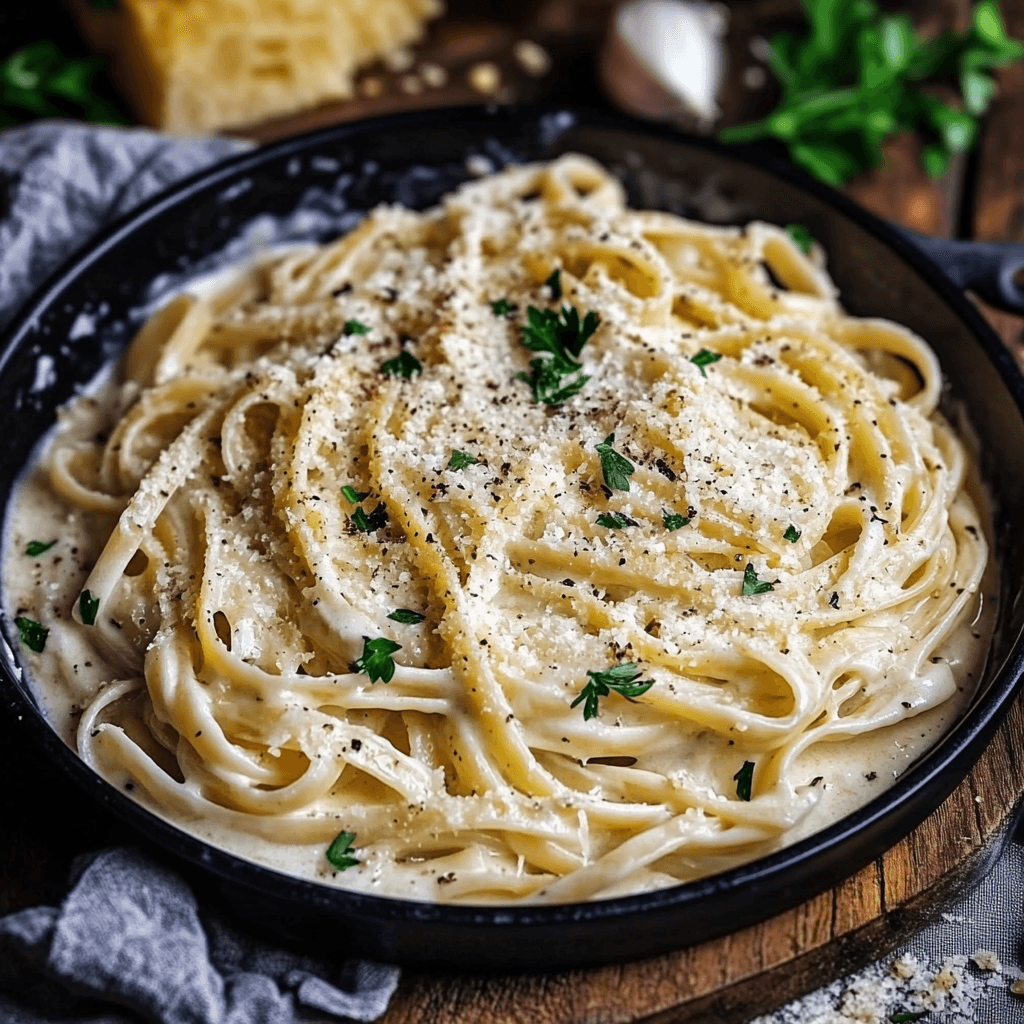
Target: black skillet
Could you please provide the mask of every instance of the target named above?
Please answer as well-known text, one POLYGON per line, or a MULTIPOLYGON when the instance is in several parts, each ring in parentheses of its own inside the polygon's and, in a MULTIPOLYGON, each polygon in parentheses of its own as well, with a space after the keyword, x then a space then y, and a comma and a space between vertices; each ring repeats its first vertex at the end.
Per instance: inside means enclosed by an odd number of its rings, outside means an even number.
POLYGON ((260 217, 275 239, 332 237, 381 200, 423 208, 469 177, 471 168, 548 158, 572 149, 592 155, 623 179, 633 205, 661 208, 712 222, 740 223, 753 218, 804 224, 823 246, 848 311, 897 319, 925 337, 937 351, 949 383, 947 403, 967 409, 980 442, 981 469, 995 505, 995 555, 1001 569, 1001 603, 988 672, 968 715, 885 794, 833 826, 779 853, 714 877, 645 895, 553 907, 452 907, 361 895, 289 877, 213 848, 152 815, 89 771, 44 722, 19 664, 17 635, 5 614, 0 692, 39 753, 198 881, 206 892, 267 932, 338 954, 351 950, 389 961, 431 963, 458 969, 554 969, 643 957, 711 938, 766 919, 839 882, 896 843, 936 808, 970 770, 1011 703, 1022 668, 1020 580, 1024 579, 1024 535, 1013 519, 1024 503, 1024 384, 1010 356, 957 285, 906 236, 780 162, 606 115, 529 110, 471 108, 410 114, 337 127, 268 146, 218 165, 156 197, 88 245, 35 295, 12 325, 0 349, 0 400, 18 425, 0 435, 1 503, 7 507, 13 475, 54 420, 54 410, 126 343, 159 279, 167 289, 183 277, 243 255, 268 234, 254 229, 241 244, 237 238, 260 217), (81 311, 95 318, 96 336, 70 342, 71 327, 81 311), (38 360, 50 359, 54 370, 39 388, 38 360))

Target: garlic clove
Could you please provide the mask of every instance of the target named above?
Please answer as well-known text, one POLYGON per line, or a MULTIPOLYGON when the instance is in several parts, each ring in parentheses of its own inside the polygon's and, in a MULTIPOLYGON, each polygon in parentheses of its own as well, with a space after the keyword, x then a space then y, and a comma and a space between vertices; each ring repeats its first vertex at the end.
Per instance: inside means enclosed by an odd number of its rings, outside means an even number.
POLYGON ((605 87, 612 99, 631 114, 673 122, 707 130, 720 115, 716 97, 725 79, 727 62, 723 37, 727 29, 728 11, 721 4, 672 0, 634 0, 619 8, 612 22, 601 57, 600 68, 605 87))

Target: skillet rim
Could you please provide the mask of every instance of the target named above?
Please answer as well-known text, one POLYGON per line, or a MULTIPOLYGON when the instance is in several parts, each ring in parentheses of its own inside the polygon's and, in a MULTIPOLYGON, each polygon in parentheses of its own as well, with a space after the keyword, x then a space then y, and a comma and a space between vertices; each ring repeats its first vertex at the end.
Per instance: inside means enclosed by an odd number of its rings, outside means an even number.
MULTIPOLYGON (((773 896, 769 908, 700 933, 692 939, 656 944, 656 952, 712 938, 783 911, 851 873, 813 867, 824 855, 874 834, 875 856, 914 829, 961 783, 1011 705, 1024 667, 1024 652, 1019 629, 1006 657, 962 719, 907 770, 898 783, 850 815, 788 847, 718 875, 652 892, 581 903, 533 906, 467 906, 419 902, 352 891, 288 875, 215 847, 167 822, 96 775, 61 740, 17 682, 16 633, 4 611, 1 687, 5 704, 22 718, 27 707, 36 739, 67 775, 115 814, 177 856, 226 882, 265 894, 271 892, 314 913, 399 924, 404 921, 459 926, 491 925, 528 931, 568 923, 629 922, 661 912, 677 920, 699 904, 744 893, 753 898, 773 896), (818 879, 808 891, 806 881, 793 881, 792 875, 818 879)), ((271 162, 389 131, 472 122, 483 140, 490 128, 533 124, 532 142, 545 124, 624 131, 746 163, 808 194, 877 238, 920 277, 971 333, 1000 378, 1018 414, 1024 417, 1024 380, 1012 356, 965 295, 932 260, 901 233, 838 192, 813 179, 772 152, 756 147, 732 147, 603 111, 559 105, 514 108, 458 107, 406 112, 337 125, 296 136, 229 157, 195 173, 140 204, 89 240, 39 287, 9 323, 0 340, 0 379, 41 312, 58 301, 63 291, 125 240, 168 212, 204 194, 222 188, 271 162)), ((557 968, 651 955, 652 948, 626 954, 568 957, 554 964, 522 962, 527 966, 557 968)), ((558 135, 543 141, 541 149, 558 142, 558 135)), ((858 855, 856 868, 873 858, 858 855)))

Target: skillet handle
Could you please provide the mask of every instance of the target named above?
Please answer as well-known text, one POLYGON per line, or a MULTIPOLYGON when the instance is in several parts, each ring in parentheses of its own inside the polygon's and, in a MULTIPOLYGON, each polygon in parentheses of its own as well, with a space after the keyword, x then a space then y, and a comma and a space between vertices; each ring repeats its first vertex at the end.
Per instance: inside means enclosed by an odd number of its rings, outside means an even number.
POLYGON ((993 307, 1024 316, 1024 243, 1001 243, 929 237, 899 227, 901 233, 931 257, 960 288, 972 290, 993 307))

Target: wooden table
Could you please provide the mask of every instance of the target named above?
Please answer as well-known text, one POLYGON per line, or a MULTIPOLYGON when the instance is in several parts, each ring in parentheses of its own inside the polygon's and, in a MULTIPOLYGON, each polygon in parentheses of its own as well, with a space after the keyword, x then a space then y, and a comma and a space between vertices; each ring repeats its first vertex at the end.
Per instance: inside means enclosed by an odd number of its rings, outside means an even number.
MULTIPOLYGON (((639 963, 543 976, 484 977, 407 972, 384 1020, 385 1024, 436 1024, 552 1021, 562 1024, 740 1022, 880 956, 921 927, 982 868, 1005 832, 1024 786, 1024 701, 1019 701, 978 766, 938 811, 899 845, 847 881, 786 914, 726 938, 639 963)), ((513 5, 500 3, 497 16, 480 16, 488 7, 452 2, 448 18, 432 27, 415 60, 444 66, 447 84, 412 93, 402 87, 401 73, 374 67, 362 76, 383 82, 382 90, 364 87, 362 100, 259 126, 246 134, 263 141, 322 125, 402 108, 480 99, 467 78, 474 64, 493 61, 502 72, 502 99, 600 102, 593 58, 612 6, 607 0, 542 0, 513 13, 513 5), (542 43, 554 59, 551 72, 535 76, 516 63, 513 46, 521 38, 542 43)), ((917 166, 917 141, 901 137, 888 148, 886 168, 849 184, 848 193, 875 213, 926 233, 993 240, 1024 240, 1024 63, 1003 74, 977 150, 936 182, 917 166)), ((0 775, 6 782, 0 789, 0 913, 60 898, 72 857, 83 851, 126 840, 123 826, 84 803, 50 766, 42 763, 5 708, 0 713, 0 775)), ((755 89, 744 83, 744 70, 758 65, 749 42, 795 21, 798 0, 739 0, 731 5, 730 78, 723 98, 724 124, 746 120, 771 106, 771 88, 755 89)), ((926 32, 968 24, 968 0, 924 0, 885 7, 909 11, 926 32)), ((984 314, 1019 356, 1023 319, 982 307, 984 314)), ((1002 0, 1011 35, 1024 39, 1024 0, 1002 0)))

